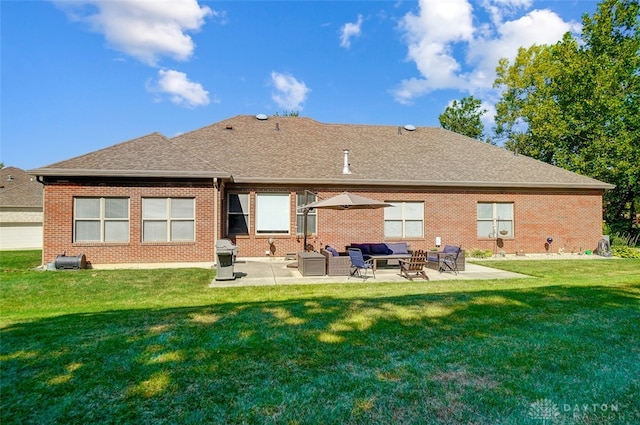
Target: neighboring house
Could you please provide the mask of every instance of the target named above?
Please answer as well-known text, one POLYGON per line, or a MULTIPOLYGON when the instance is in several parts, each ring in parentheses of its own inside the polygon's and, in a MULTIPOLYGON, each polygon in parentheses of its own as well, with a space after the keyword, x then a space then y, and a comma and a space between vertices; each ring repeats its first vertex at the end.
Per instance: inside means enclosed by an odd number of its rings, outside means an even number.
POLYGON ((42 249, 43 245, 43 185, 25 171, 15 167, 0 168, 0 250, 33 249, 42 249))
POLYGON ((469 250, 476 248, 515 253, 547 252, 546 238, 554 238, 550 250, 580 251, 595 248, 601 236, 603 192, 612 186, 443 129, 430 127, 326 124, 302 117, 238 116, 171 138, 155 133, 31 171, 45 183, 44 262, 52 261, 58 253, 84 254, 91 263, 215 262, 215 240, 229 237, 238 245, 240 257, 283 255, 303 250, 302 204, 347 191, 390 203, 395 206, 377 210, 314 210, 308 216, 309 243, 316 249, 328 244, 341 249, 353 242, 407 241, 413 249, 432 249, 439 240, 441 245, 454 244, 469 250))

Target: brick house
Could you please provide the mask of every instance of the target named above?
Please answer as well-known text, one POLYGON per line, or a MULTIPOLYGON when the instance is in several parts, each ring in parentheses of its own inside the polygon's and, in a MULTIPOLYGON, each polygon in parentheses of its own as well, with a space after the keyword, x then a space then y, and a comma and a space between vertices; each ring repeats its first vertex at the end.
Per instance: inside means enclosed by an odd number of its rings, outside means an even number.
POLYGON ((603 192, 613 186, 438 128, 406 126, 383 126, 321 123, 304 117, 238 116, 171 138, 155 133, 31 171, 44 183, 44 263, 65 251, 70 255, 84 254, 92 264, 182 262, 214 264, 216 239, 229 237, 238 245, 240 257, 291 254, 303 250, 302 204, 348 191, 393 204, 392 208, 347 211, 315 210, 308 215, 308 242, 317 249, 328 244, 342 249, 350 243, 407 241, 413 249, 431 249, 436 243, 461 245, 468 250, 476 248, 528 253, 545 252, 546 238, 553 237, 553 251, 562 248, 569 252, 595 248, 601 236, 603 192))

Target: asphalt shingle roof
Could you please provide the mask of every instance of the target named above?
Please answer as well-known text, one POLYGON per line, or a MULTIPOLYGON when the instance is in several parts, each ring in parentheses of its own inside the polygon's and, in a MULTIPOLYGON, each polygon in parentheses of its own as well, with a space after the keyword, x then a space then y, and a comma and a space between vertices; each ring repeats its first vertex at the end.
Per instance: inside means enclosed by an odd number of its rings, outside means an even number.
POLYGON ((11 167, 0 168, 0 206, 5 207, 37 207, 41 208, 43 203, 43 185, 25 171, 19 168, 11 167))
POLYGON ((492 187, 549 187, 609 189, 613 186, 461 135, 437 127, 417 127, 413 132, 397 126, 342 124, 327 124, 303 117, 270 117, 264 121, 252 116, 240 115, 169 139, 156 133, 32 171, 31 174, 48 175, 196 176, 230 178, 237 182, 258 183, 272 182, 314 184, 492 187), (351 174, 343 174, 343 149, 348 149, 351 174))

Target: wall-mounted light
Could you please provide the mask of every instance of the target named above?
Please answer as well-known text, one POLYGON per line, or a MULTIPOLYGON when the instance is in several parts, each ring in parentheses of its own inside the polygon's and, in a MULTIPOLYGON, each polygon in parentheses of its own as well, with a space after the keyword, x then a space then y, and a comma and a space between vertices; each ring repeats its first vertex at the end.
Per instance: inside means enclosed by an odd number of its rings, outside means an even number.
POLYGON ((441 236, 440 238, 439 236, 435 238, 435 245, 436 247, 440 247, 441 245, 441 236))

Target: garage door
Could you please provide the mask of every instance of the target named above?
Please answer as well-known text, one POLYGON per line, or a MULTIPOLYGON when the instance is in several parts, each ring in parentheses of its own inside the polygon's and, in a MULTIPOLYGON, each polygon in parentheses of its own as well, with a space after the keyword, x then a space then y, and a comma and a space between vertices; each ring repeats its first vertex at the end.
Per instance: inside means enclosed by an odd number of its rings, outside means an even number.
POLYGON ((43 236, 42 225, 34 225, 32 222, 27 225, 18 225, 5 223, 0 228, 0 250, 19 249, 42 249, 43 243, 43 236))

